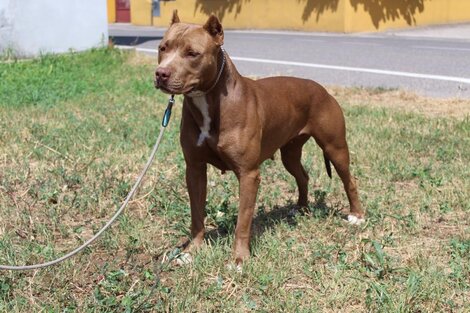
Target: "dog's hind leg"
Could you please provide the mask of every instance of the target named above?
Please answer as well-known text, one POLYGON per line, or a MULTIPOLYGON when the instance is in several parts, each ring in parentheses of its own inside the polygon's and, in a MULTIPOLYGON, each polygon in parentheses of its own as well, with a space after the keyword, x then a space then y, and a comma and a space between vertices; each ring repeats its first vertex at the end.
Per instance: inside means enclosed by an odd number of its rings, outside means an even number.
POLYGON ((321 110, 317 110, 309 122, 310 126, 311 134, 324 153, 325 160, 330 160, 341 179, 350 204, 350 213, 347 220, 352 224, 361 224, 364 220, 364 212, 361 207, 359 199, 357 186, 354 178, 350 172, 350 159, 348 147, 346 140, 346 133, 344 116, 340 107, 337 102, 333 97, 330 96, 325 99, 321 110))
POLYGON ((291 141, 282 147, 281 148, 281 158, 284 166, 287 170, 295 179, 298 187, 299 197, 297 203, 299 207, 308 207, 308 182, 309 178, 304 168, 301 163, 302 148, 305 143, 311 136, 305 135, 300 135, 291 140, 291 141))
POLYGON ((341 144, 330 143, 325 145, 323 148, 326 156, 333 164, 333 165, 341 179, 350 204, 350 215, 348 215, 348 221, 352 224, 361 224, 364 220, 364 213, 361 207, 358 195, 358 191, 355 179, 350 172, 349 166, 350 164, 348 147, 345 140, 341 140, 341 144))

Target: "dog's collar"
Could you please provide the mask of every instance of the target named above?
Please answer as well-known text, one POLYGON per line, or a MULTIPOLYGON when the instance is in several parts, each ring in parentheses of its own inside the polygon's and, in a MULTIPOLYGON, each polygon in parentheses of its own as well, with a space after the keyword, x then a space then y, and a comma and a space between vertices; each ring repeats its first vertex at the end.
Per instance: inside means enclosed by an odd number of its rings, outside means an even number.
POLYGON ((210 92, 216 86, 220 79, 223 71, 225 67, 226 60, 225 53, 226 53, 224 49, 221 46, 222 56, 222 64, 219 70, 215 81, 211 87, 207 90, 205 91, 195 90, 188 93, 186 95, 190 97, 197 97, 202 96, 210 92))

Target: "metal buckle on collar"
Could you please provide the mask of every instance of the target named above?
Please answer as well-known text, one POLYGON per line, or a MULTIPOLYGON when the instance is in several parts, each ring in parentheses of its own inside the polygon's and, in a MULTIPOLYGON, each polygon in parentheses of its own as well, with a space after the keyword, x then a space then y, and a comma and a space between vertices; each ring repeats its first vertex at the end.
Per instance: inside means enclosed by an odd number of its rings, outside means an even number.
POLYGON ((162 121, 162 125, 163 127, 167 127, 168 124, 171 116, 172 105, 173 106, 175 102, 174 98, 174 94, 173 96, 172 94, 168 101, 168 104, 163 117, 162 121))

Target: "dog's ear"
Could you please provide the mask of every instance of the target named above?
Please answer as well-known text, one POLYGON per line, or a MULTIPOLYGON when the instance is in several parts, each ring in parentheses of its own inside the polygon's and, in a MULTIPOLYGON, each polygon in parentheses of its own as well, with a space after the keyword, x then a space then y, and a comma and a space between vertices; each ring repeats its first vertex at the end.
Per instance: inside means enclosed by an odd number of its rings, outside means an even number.
POLYGON ((170 26, 176 23, 179 23, 180 21, 177 10, 175 9, 173 12, 173 13, 170 26))
POLYGON ((224 35, 223 28, 219 20, 216 16, 212 14, 204 25, 203 27, 214 39, 216 43, 220 46, 222 46, 224 42, 224 35))

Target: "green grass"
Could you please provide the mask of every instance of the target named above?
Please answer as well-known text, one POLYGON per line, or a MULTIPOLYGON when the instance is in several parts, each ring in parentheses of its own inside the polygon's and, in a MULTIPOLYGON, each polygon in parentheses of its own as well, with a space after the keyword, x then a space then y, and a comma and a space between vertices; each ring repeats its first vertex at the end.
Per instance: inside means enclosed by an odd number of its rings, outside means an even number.
MULTIPOLYGON (((454 117, 388 108, 396 102, 398 107, 413 107, 414 97, 397 97, 396 91, 347 89, 334 92, 345 110, 353 171, 359 182, 361 200, 367 212, 367 223, 360 227, 347 226, 336 213, 348 204, 337 175, 330 181, 325 172, 320 151, 312 141, 305 146, 304 161, 311 178, 310 189, 311 213, 290 220, 286 215, 296 198, 295 182, 283 168, 279 158, 264 163, 252 244, 252 257, 241 275, 229 270, 237 203, 238 184, 232 173, 223 174, 210 167, 207 211, 208 241, 190 266, 176 267, 161 260, 176 253, 176 247, 189 234, 190 214, 184 180, 184 162, 178 142, 181 98, 177 99, 174 114, 155 163, 138 195, 116 225, 85 252, 60 265, 40 271, 0 273, 0 312, 112 312, 116 311, 187 312, 469 312, 470 304, 470 116, 454 117)), ((145 162, 157 134, 167 98, 153 89, 152 80, 155 60, 113 50, 96 50, 67 56, 47 56, 31 62, 0 64, 0 264, 29 264, 52 259, 77 246, 96 232, 117 208, 145 162)))

